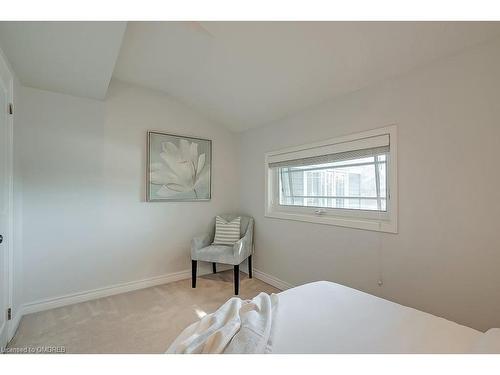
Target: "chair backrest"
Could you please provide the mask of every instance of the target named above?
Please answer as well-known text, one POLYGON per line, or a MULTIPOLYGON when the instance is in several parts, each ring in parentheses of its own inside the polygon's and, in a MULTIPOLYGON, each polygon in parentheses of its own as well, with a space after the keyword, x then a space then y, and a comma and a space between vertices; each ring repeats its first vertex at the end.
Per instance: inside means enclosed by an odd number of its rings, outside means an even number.
MULTIPOLYGON (((240 217, 241 218, 240 223, 240 237, 244 236, 246 233, 250 223, 251 224, 253 225, 253 218, 249 216, 240 215, 234 214, 221 214, 217 216, 219 216, 225 220, 227 221, 231 221, 238 217, 240 217)), ((214 231, 215 229, 215 223, 214 225, 214 231)))

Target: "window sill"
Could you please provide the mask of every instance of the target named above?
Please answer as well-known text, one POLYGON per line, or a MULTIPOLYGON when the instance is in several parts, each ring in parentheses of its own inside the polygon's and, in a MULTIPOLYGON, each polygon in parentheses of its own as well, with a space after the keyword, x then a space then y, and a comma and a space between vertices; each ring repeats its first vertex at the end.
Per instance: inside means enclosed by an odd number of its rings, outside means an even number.
POLYGON ((328 215, 323 215, 277 211, 272 210, 265 213, 265 217, 314 223, 318 224, 338 226, 366 230, 390 233, 398 233, 396 223, 391 221, 376 219, 365 219, 357 217, 356 218, 350 217, 343 217, 328 215))

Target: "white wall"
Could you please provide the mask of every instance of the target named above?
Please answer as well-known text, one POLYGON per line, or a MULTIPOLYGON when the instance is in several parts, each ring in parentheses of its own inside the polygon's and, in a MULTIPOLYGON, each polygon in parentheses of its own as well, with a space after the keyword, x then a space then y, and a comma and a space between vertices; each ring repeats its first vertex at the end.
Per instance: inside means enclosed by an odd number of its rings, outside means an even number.
POLYGON ((335 281, 480 329, 500 326, 500 229, 498 217, 500 202, 498 192, 500 184, 500 43, 498 40, 443 60, 399 78, 333 100, 265 127, 247 131, 241 135, 241 200, 243 211, 256 217, 256 268, 285 281, 296 284, 323 279, 335 281), (268 218, 264 218, 264 152, 383 126, 397 124, 399 128, 399 235, 268 218), (376 285, 380 275, 384 282, 383 288, 376 285))
POLYGON ((190 240, 195 233, 205 232, 211 219, 218 213, 235 211, 238 207, 239 189, 237 138, 233 133, 200 117, 192 110, 160 93, 114 81, 104 102, 85 99, 28 88, 21 88, 17 108, 20 118, 15 130, 17 216, 21 222, 22 231, 23 299, 25 303, 190 269, 190 240), (213 140, 213 188, 212 201, 206 202, 150 203, 144 202, 144 190, 146 133, 148 129, 205 137, 213 140))

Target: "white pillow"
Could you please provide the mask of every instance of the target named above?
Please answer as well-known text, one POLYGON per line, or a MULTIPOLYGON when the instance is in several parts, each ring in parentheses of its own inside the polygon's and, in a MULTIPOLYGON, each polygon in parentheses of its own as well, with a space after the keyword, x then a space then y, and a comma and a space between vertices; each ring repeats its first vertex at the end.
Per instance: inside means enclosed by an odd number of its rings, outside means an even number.
POLYGON ((490 329, 480 336, 478 340, 474 345, 472 349, 472 353, 481 354, 496 354, 500 353, 500 328, 494 328, 490 329))
POLYGON ((242 218, 238 217, 230 222, 228 222, 219 216, 216 216, 216 228, 215 237, 213 243, 215 245, 232 245, 240 239, 240 219, 242 218))

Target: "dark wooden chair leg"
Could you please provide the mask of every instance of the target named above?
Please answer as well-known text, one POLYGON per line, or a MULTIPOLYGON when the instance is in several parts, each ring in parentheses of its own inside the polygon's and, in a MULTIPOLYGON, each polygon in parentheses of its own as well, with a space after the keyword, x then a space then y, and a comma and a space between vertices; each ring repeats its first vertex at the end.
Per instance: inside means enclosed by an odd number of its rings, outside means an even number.
POLYGON ((197 262, 196 260, 192 260, 192 288, 196 288, 196 282, 197 266, 197 262))
POLYGON ((217 272, 216 269, 216 263, 214 262, 212 263, 213 273, 215 274, 217 272))
POLYGON ((248 258, 248 273, 250 280, 252 277, 252 256, 251 254, 248 258))
POLYGON ((239 293, 239 265, 234 265, 234 283, 235 295, 238 295, 239 293))

